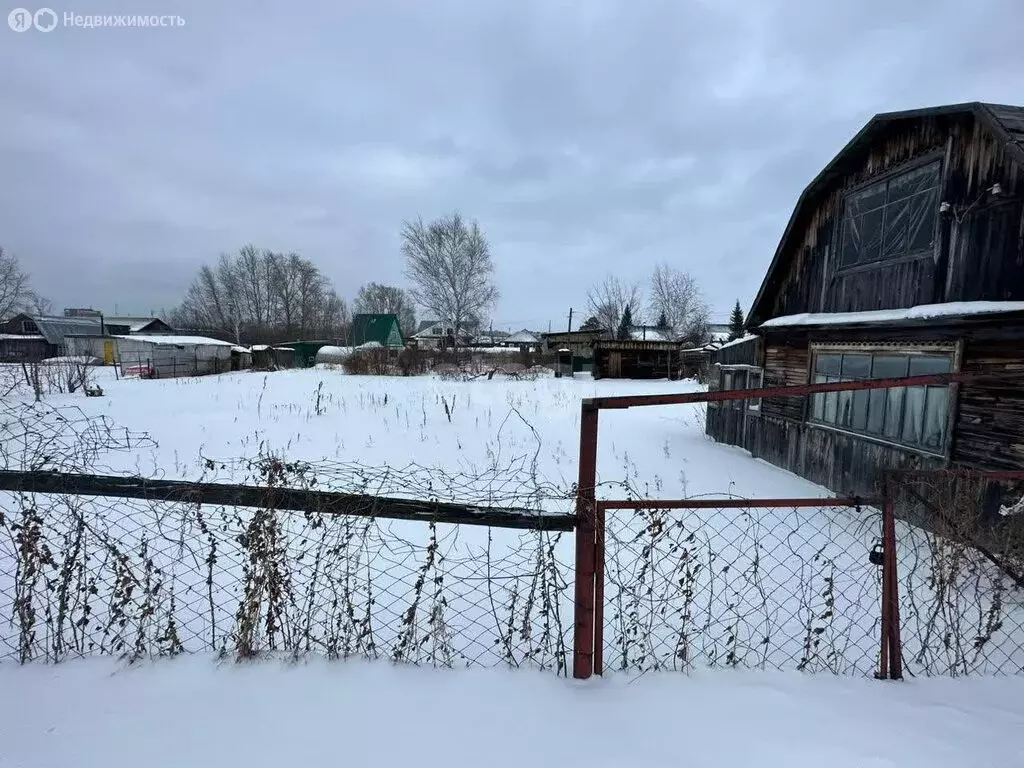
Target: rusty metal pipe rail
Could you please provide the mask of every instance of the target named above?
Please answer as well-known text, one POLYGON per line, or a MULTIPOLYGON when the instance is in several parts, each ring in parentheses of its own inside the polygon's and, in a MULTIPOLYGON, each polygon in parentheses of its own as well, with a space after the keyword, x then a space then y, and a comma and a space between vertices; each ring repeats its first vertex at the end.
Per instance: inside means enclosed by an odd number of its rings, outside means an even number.
POLYGON ((635 499, 597 500, 596 505, 599 510, 674 509, 747 509, 792 508, 861 507, 881 506, 882 499, 851 497, 825 497, 815 498, 802 497, 798 498, 760 498, 744 499, 740 498, 700 499, 635 499))
POLYGON ((943 385, 974 381, 989 377, 971 373, 948 373, 881 379, 863 379, 851 381, 801 385, 764 387, 753 389, 724 390, 711 392, 601 397, 583 399, 582 410, 618 410, 637 407, 687 404, 768 398, 801 397, 811 394, 934 385, 943 385))

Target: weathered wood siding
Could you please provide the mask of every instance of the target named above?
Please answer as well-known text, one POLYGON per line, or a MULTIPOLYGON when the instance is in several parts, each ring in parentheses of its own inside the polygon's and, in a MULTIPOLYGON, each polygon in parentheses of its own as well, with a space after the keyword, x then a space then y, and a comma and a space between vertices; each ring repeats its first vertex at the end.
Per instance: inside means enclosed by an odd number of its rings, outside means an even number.
POLYGON ((739 343, 733 343, 714 351, 714 361, 724 365, 746 364, 751 365, 759 364, 761 353, 761 339, 757 337, 751 337, 746 341, 739 343))
POLYGON ((953 464, 961 466, 990 469, 1024 470, 1024 346, 1018 341, 965 342, 961 365, 961 371, 1012 377, 1004 381, 964 385, 959 392, 952 453, 953 464))
POLYGON ((820 194, 807 202, 795 223, 783 262, 786 266, 778 276, 762 318, 808 312, 840 312, 900 308, 943 301, 1024 300, 1024 203, 1024 171, 1005 150, 1002 141, 968 114, 903 120, 886 126, 869 148, 845 160, 841 171, 820 194), (844 195, 850 188, 926 156, 942 159, 940 198, 962 212, 960 221, 953 215, 940 216, 933 250, 919 258, 866 265, 839 272, 837 249, 844 195), (998 199, 978 197, 998 181, 1004 192, 998 199))
POLYGON ((884 470, 900 468, 942 468, 945 464, 943 459, 905 450, 893 445, 865 439, 848 433, 791 420, 769 417, 763 414, 761 418, 747 422, 743 445, 754 457, 763 459, 841 494, 872 497, 879 493, 884 470))
POLYGON ((722 402, 724 403, 708 404, 706 422, 706 433, 717 441, 726 444, 746 447, 744 441, 744 421, 747 417, 747 409, 732 402, 722 402))
MULTIPOLYGON (((707 433, 717 441, 746 448, 755 458, 761 458, 841 494, 876 496, 883 471, 896 468, 938 468, 944 466, 946 460, 837 430, 808 424, 804 421, 807 397, 763 399, 759 414, 721 405, 708 407, 707 433)), ((764 386, 794 386, 809 382, 809 347, 806 339, 786 341, 775 339, 764 342, 764 386)))
MULTIPOLYGON (((792 345, 766 343, 763 381, 765 386, 796 386, 808 383, 809 352, 807 342, 792 345)), ((762 402, 762 413, 766 416, 802 420, 804 414, 806 398, 768 398, 762 402)))

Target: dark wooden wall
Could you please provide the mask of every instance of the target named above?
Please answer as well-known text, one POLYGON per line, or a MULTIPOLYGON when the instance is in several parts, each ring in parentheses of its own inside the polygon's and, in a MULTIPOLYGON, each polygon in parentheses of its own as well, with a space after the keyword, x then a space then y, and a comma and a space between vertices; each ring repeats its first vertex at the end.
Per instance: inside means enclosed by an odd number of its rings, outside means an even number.
MULTIPOLYGON (((960 371, 998 375, 1005 380, 961 385, 955 397, 950 460, 805 422, 805 398, 764 398, 759 413, 709 406, 706 433, 720 442, 741 446, 759 457, 839 493, 873 495, 884 470, 899 468, 940 468, 947 465, 993 470, 1024 470, 1024 345, 1020 343, 1021 328, 965 329, 960 371), (1011 338, 998 338, 1005 331, 1011 338)), ((764 385, 794 385, 808 383, 808 347, 806 341, 787 344, 766 339, 764 362, 764 385)), ((891 332, 880 341, 899 341, 891 332)))
POLYGON ((783 263, 787 264, 767 301, 768 310, 762 318, 809 312, 840 312, 900 308, 947 301, 1024 300, 1024 172, 1005 151, 999 140, 969 114, 903 120, 885 126, 868 148, 845 159, 846 167, 821 193, 810 199, 794 224, 783 263), (978 200, 980 194, 998 181, 1004 189, 1001 198, 985 198, 957 221, 953 216, 940 216, 934 251, 916 260, 869 265, 837 275, 837 246, 844 191, 914 160, 932 156, 943 159, 942 182, 939 199, 963 210, 978 200))
POLYGON ((752 337, 742 343, 732 344, 719 349, 714 352, 714 361, 723 365, 734 364, 758 365, 760 361, 761 340, 757 337, 752 337))
POLYGON ((961 371, 1013 377, 1003 382, 989 382, 966 385, 960 388, 952 451, 953 465, 990 469, 1024 469, 1024 346, 1018 341, 1005 341, 969 341, 965 343, 961 363, 961 371))
MULTIPOLYGON (((807 342, 791 344, 766 343, 763 381, 766 386, 795 386, 807 384, 809 380, 809 354, 807 342)), ((762 402, 762 411, 766 416, 802 420, 804 413, 805 398, 768 398, 762 402)))

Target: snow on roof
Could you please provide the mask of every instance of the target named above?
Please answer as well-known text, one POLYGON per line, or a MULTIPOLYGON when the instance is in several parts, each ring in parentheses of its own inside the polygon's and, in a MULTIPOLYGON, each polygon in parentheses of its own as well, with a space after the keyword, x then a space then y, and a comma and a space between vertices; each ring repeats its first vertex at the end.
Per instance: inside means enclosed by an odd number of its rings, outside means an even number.
POLYGON ((506 337, 505 340, 507 343, 520 344, 535 344, 539 341, 536 335, 527 330, 524 329, 516 333, 506 337))
POLYGON ((747 334, 746 335, 737 339, 723 343, 715 348, 719 349, 723 349, 745 343, 757 338, 754 334, 747 334))
POLYGON ((45 337, 41 335, 14 334, 0 333, 0 340, 44 340, 45 337))
POLYGON ((637 341, 672 341, 664 332, 659 330, 650 328, 645 329, 641 328, 634 328, 631 332, 631 339, 637 341))
POLYGON ((118 317, 105 317, 103 322, 107 325, 117 325, 128 326, 130 330, 133 334, 144 329, 149 325, 155 322, 163 322, 154 317, 130 316, 120 316, 118 317))
POLYGON ((788 327, 824 325, 879 324, 949 317, 957 317, 1024 312, 1024 302, 1007 302, 975 301, 920 305, 910 308, 837 313, 804 313, 772 318, 760 324, 759 328, 788 327))
POLYGON ((236 345, 232 345, 231 351, 236 353, 243 354, 251 354, 251 350, 243 346, 236 345))
POLYGON ((264 351, 270 348, 269 345, 263 344, 258 344, 256 345, 252 345, 251 350, 255 352, 258 351, 264 351))
POLYGON ((128 336, 119 336, 115 338, 144 342, 156 345, 190 346, 221 346, 234 347, 232 343, 206 337, 198 336, 156 335, 132 335, 128 336))

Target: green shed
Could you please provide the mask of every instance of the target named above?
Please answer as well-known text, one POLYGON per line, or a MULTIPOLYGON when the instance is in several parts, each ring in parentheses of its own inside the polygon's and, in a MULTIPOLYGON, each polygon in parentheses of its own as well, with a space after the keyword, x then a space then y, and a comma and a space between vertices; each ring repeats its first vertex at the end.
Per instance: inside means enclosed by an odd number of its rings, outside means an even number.
POLYGON ((294 366, 303 368, 314 367, 316 355, 321 347, 329 345, 332 342, 324 340, 309 340, 303 341, 299 340, 276 345, 279 347, 287 347, 294 350, 294 366))
POLYGON ((395 314, 358 314, 353 317, 352 336, 353 346, 359 346, 371 342, 377 342, 386 348, 395 349, 401 349, 405 346, 398 319, 395 314))

